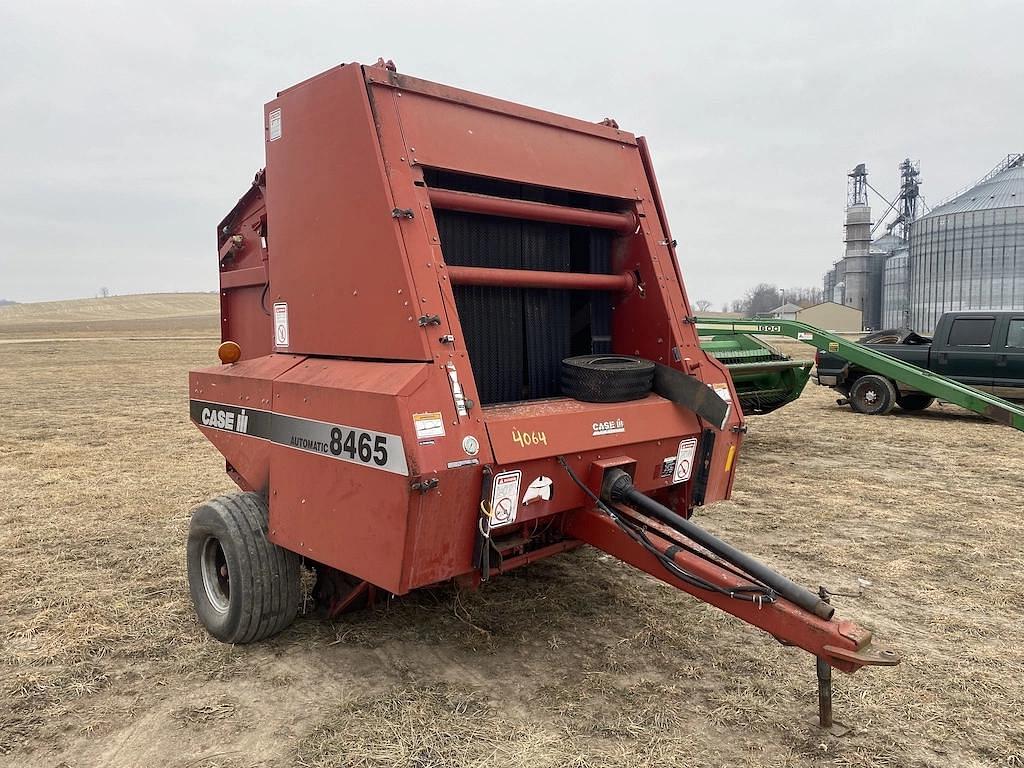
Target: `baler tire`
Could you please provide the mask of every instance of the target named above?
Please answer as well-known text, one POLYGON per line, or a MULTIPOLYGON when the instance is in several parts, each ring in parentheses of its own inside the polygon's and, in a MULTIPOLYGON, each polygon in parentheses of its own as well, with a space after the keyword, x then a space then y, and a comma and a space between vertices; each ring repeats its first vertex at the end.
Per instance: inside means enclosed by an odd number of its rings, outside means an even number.
POLYGON ((284 630, 296 617, 300 601, 300 556, 267 540, 269 512, 265 499, 257 493, 238 493, 219 496, 200 505, 193 512, 187 541, 187 570, 190 593, 199 619, 211 635, 226 643, 241 644, 262 640, 284 630))
POLYGON ((918 393, 910 393, 908 394, 897 394, 897 404, 901 410, 909 412, 915 412, 927 409, 935 402, 935 397, 926 394, 918 393))
POLYGON ((869 374, 857 378, 850 387, 849 403, 852 409, 856 412, 868 415, 884 415, 890 413, 896 403, 896 390, 892 382, 886 377, 874 374, 869 374))
POLYGON ((654 362, 630 356, 606 354, 576 356, 563 359, 561 366, 561 389, 563 394, 571 398, 586 402, 622 402, 641 399, 649 394, 653 385, 655 366, 654 362))

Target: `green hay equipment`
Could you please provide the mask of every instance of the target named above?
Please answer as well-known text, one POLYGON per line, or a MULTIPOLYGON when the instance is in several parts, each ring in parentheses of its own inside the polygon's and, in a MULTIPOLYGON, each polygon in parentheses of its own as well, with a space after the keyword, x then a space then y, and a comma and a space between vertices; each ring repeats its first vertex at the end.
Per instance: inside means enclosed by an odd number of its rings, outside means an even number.
POLYGON ((701 347, 728 367, 744 413, 748 415, 769 413, 797 399, 802 392, 808 380, 813 361, 807 360, 793 360, 766 343, 750 335, 728 333, 701 337, 701 347))

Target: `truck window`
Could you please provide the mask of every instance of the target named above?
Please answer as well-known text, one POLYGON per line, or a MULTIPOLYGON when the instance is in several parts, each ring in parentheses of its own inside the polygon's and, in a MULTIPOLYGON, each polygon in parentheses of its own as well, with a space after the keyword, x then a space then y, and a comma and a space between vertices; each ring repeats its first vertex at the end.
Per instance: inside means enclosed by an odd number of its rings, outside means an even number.
POLYGON ((948 343, 951 346, 990 346, 995 321, 994 318, 959 318, 954 320, 950 331, 948 343))
POLYGON ((1024 349, 1024 319, 1011 319, 1010 321, 1006 345, 1007 347, 1024 349))

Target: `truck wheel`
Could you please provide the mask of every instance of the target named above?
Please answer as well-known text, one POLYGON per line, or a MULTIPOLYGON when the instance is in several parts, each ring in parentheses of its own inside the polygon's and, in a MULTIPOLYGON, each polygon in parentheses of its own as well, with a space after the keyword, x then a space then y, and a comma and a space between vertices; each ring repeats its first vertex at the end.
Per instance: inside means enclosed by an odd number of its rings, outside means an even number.
POLYGON ((935 397, 925 394, 912 393, 910 394, 898 394, 896 401, 898 406, 905 411, 911 412, 923 410, 931 406, 935 401, 935 397))
POLYGON ((247 643, 263 639, 281 631, 295 619, 300 601, 300 556, 270 542, 266 537, 269 513, 266 501, 257 493, 232 493, 211 499, 193 510, 187 545, 187 570, 191 597, 201 623, 216 639, 229 643, 247 643))
POLYGON ((884 415, 891 411, 896 402, 896 391, 891 381, 882 376, 871 374, 862 376, 853 383, 850 390, 849 402, 854 411, 864 414, 873 415, 884 415))
POLYGON ((607 354, 594 354, 564 358, 561 364, 561 391, 567 396, 584 402, 619 402, 640 399, 648 395, 653 387, 655 364, 650 361, 630 356, 607 354))

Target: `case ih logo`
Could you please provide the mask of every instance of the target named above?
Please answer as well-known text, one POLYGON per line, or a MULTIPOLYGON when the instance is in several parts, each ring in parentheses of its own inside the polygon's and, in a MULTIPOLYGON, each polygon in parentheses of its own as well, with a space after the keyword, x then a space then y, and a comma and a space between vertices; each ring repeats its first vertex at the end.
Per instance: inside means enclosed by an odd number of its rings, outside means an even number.
POLYGON ((237 411, 232 410, 216 409, 207 407, 201 409, 200 420, 203 425, 228 431, 247 432, 248 420, 245 409, 241 409, 237 411))
POLYGON ((624 433, 624 423, 622 419, 619 419, 592 423, 593 430, 592 435, 597 436, 624 433))

